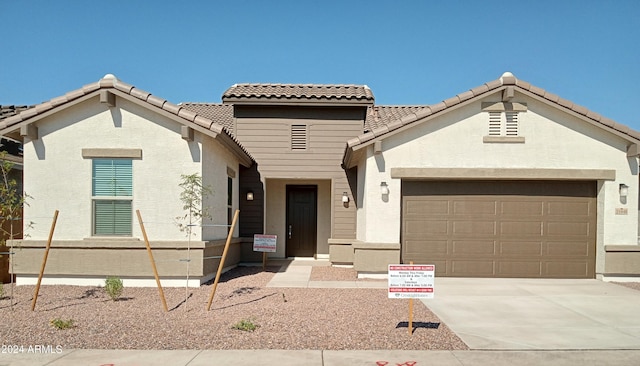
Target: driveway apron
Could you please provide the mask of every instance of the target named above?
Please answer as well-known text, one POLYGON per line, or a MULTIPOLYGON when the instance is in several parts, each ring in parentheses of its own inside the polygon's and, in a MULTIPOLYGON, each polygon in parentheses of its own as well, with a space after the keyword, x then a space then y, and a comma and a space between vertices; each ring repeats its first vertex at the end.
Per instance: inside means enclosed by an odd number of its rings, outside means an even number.
POLYGON ((422 301, 473 350, 527 350, 544 349, 567 350, 590 349, 594 350, 623 349, 640 349, 640 292, 618 285, 597 280, 547 279, 493 279, 471 278, 435 278, 435 298, 422 301))

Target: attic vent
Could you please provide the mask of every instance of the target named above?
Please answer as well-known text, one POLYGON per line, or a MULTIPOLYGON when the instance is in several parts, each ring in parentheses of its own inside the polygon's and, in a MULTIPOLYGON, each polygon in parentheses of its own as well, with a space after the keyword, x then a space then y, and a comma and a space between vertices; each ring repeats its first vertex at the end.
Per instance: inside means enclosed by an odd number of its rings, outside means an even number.
POLYGON ((506 129, 505 134, 507 136, 518 136, 518 113, 516 112, 505 112, 505 125, 506 129))
POLYGON ((488 135, 491 136, 500 136, 501 134, 501 113, 499 112, 489 112, 489 131, 488 135))
POLYGON ((306 150, 307 146, 307 125, 291 125, 291 150, 306 150))
POLYGON ((518 112, 510 111, 501 112, 497 112, 491 111, 489 114, 489 127, 488 136, 518 136, 519 134, 518 112))

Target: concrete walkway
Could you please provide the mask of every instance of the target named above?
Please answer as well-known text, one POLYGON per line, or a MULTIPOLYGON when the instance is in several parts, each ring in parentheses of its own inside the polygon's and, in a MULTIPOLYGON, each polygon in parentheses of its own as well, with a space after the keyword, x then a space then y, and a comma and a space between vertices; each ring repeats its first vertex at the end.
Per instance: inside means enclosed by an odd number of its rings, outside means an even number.
POLYGON ((331 262, 322 260, 306 260, 284 261, 281 260, 269 262, 269 265, 281 264, 281 270, 275 274, 266 287, 293 288, 384 288, 386 289, 388 285, 386 281, 310 281, 312 267, 317 266, 329 266, 331 262))

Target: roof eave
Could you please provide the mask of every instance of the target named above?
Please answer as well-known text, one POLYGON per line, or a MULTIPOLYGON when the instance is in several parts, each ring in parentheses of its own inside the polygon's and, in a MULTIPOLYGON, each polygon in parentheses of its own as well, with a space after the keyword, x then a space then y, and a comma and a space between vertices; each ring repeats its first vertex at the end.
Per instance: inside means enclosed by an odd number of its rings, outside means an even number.
POLYGON ((586 114, 579 113, 574 109, 553 101, 540 95, 523 88, 516 86, 518 92, 524 94, 545 104, 552 106, 586 122, 624 139, 633 144, 640 144, 640 132, 633 130, 626 126, 605 118, 584 108, 583 109, 586 114), (595 119, 593 117, 589 117, 589 113, 596 118, 600 118, 603 120, 608 120, 612 125, 611 127, 605 123, 595 119), (623 129, 628 131, 627 133, 623 132, 623 129), (616 125, 619 128, 615 128, 616 125))
POLYGON ((242 165, 249 167, 254 161, 248 152, 227 132, 223 126, 188 110, 162 99, 142 90, 118 81, 119 84, 117 88, 111 80, 103 79, 97 83, 91 84, 66 94, 69 99, 59 103, 55 102, 59 97, 38 105, 31 109, 17 115, 4 119, 0 124, 9 126, 0 129, 0 135, 7 136, 24 143, 24 138, 20 132, 22 127, 32 124, 65 109, 100 95, 104 90, 121 98, 155 112, 178 123, 188 126, 220 142, 237 156, 242 165))

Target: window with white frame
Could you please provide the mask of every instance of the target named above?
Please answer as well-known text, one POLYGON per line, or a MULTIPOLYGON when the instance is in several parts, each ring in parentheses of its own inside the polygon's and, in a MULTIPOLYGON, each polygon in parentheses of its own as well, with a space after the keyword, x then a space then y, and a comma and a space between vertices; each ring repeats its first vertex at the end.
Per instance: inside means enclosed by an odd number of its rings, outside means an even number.
POLYGON ((127 159, 93 158, 92 163, 92 196, 93 236, 132 236, 132 228, 132 159, 127 159))

